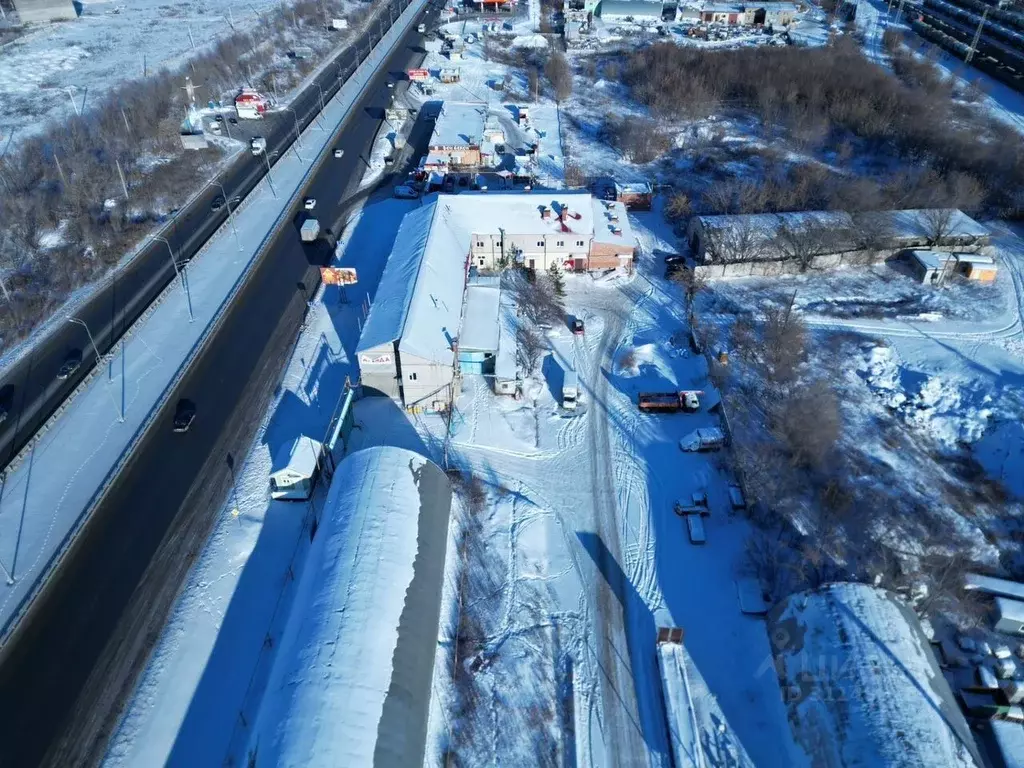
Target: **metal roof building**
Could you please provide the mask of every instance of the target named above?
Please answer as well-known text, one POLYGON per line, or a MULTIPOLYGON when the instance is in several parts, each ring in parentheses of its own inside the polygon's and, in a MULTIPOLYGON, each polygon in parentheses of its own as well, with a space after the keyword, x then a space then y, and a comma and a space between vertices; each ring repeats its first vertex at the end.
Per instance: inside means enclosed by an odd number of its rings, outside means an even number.
POLYGON ((447 476, 436 465, 410 450, 374 446, 346 456, 337 469, 307 561, 298 584, 294 607, 283 635, 249 745, 249 765, 303 768, 350 766, 401 768, 423 764, 452 496, 447 476))
POLYGON ((886 766, 890 768, 972 768, 983 765, 976 743, 913 611, 890 592, 864 584, 837 583, 787 597, 769 615, 769 636, 787 712, 796 742, 807 754, 811 765, 859 767, 886 766))
POLYGON ((45 23, 67 20, 73 20, 77 18, 77 13, 74 4, 69 0, 12 0, 22 24, 45 23))
POLYGON ((638 20, 661 20, 664 4, 658 0, 602 0, 597 8, 596 15, 603 20, 632 18, 638 20))

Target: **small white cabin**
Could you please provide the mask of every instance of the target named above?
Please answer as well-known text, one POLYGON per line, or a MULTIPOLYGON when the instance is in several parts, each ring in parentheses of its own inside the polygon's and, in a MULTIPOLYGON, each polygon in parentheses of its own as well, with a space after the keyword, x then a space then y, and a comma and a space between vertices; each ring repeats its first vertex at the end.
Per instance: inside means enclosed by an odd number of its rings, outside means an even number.
POLYGON ((324 447, 320 442, 306 436, 300 436, 296 441, 284 444, 279 450, 275 458, 270 476, 270 490, 272 499, 305 500, 310 498, 317 482, 322 464, 324 447))

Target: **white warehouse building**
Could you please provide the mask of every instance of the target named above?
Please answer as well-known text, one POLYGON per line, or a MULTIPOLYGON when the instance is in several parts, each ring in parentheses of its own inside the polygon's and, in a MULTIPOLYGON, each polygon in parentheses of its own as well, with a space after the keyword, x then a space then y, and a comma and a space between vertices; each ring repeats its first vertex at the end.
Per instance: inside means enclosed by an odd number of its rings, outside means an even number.
MULTIPOLYGON (((547 270, 553 263, 567 271, 631 268, 635 243, 623 203, 598 200, 589 194, 547 191, 534 193, 434 195, 425 198, 422 206, 404 217, 357 347, 361 384, 394 399, 407 408, 435 411, 444 410, 457 392, 460 362, 459 351, 467 278, 471 267, 485 272, 515 261, 530 270, 547 270)), ((490 347, 476 351, 496 355, 490 347)), ((464 357, 463 363, 481 362, 464 357)))

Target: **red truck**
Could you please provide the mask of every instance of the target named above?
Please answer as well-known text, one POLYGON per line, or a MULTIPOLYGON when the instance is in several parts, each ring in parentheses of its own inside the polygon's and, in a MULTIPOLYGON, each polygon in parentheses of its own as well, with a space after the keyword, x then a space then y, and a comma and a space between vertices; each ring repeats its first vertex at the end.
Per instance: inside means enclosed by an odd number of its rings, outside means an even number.
POLYGON ((638 397, 638 406, 641 411, 654 413, 695 412, 700 408, 699 396, 704 393, 700 391, 679 391, 672 392, 640 393, 638 397))

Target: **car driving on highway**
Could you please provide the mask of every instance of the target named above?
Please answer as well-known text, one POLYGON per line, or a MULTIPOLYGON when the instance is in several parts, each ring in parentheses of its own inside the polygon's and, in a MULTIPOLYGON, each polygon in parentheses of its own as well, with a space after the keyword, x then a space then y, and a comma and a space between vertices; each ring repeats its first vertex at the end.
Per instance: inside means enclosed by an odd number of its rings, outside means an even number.
POLYGON ((304 203, 304 209, 308 211, 313 210, 316 206, 316 198, 305 198, 304 203))
POLYGON ((80 366, 82 361, 82 355, 81 351, 76 349, 70 352, 58 370, 57 378, 60 380, 65 380, 76 372, 80 366))
POLYGON ((173 421, 173 431, 176 433, 184 433, 189 430, 194 420, 196 413, 196 405, 191 401, 184 398, 178 401, 173 421))

